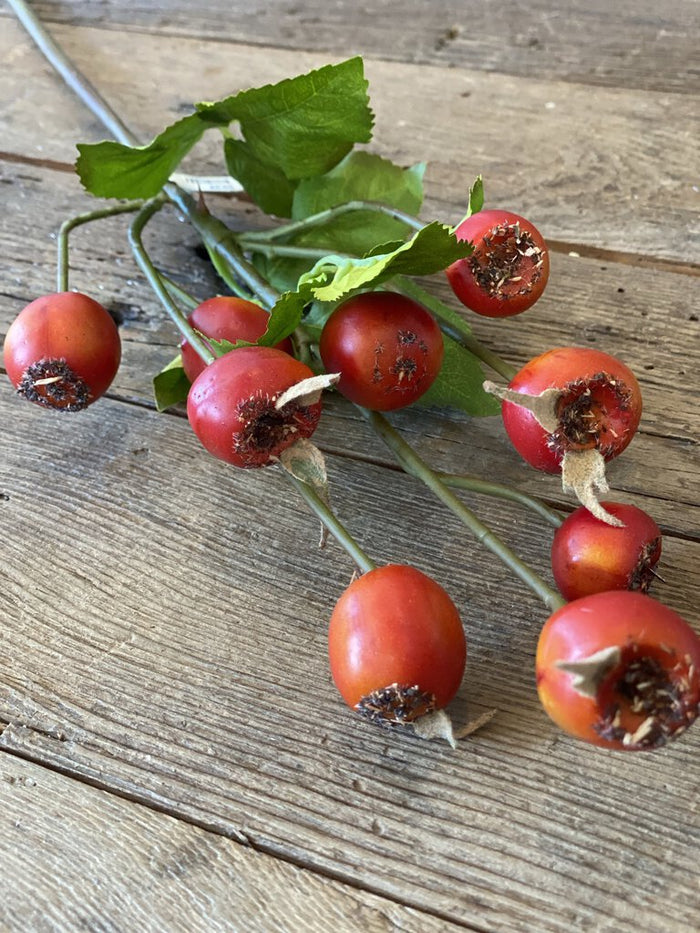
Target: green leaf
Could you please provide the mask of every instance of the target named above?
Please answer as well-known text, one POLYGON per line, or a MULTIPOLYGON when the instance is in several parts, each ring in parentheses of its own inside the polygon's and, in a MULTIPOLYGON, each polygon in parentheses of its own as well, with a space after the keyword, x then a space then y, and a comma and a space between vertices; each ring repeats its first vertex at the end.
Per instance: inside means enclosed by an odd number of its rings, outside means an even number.
POLYGON ((249 196, 267 213, 280 217, 290 217, 292 212, 292 201, 294 194, 294 186, 278 167, 258 159, 249 144, 243 141, 229 138, 225 140, 224 149, 227 168, 230 175, 239 181, 249 196))
MULTIPOLYGON (((423 194, 422 180, 426 165, 422 163, 406 169, 376 155, 360 151, 351 153, 326 174, 301 181, 294 194, 292 213, 293 219, 302 219, 353 201, 374 202, 412 214, 417 214, 421 207, 423 194)), ((404 223, 377 210, 346 211, 291 238, 287 242, 297 245, 342 252, 362 256, 378 244, 394 240, 404 240, 411 228, 404 223)))
POLYGON ((468 210, 467 217, 482 210, 484 203, 484 194, 483 179, 481 175, 478 175, 470 190, 468 210))
POLYGON ((197 104, 195 112, 170 125, 148 145, 133 147, 110 141, 91 145, 80 144, 76 169, 86 189, 96 196, 122 198, 151 198, 160 191, 181 161, 208 128, 224 127, 237 120, 246 145, 245 155, 236 154, 237 160, 246 163, 243 172, 259 193, 261 186, 261 176, 275 169, 291 181, 327 171, 347 154, 355 143, 368 142, 371 137, 373 118, 369 105, 361 57, 335 64, 268 86, 246 90, 218 102, 197 104), (256 175, 251 166, 254 159, 262 163, 261 175, 256 175))
POLYGON ((469 191, 468 207, 466 212, 455 227, 459 226, 462 222, 474 214, 482 210, 484 203, 484 193, 483 180, 480 174, 475 180, 469 191))
POLYGON ((487 416, 499 414, 501 402, 483 390, 484 375, 480 363, 474 355, 447 336, 443 335, 445 351, 439 376, 428 390, 414 403, 421 406, 450 407, 460 409, 473 416, 487 416))
POLYGON ((349 152, 355 143, 368 142, 371 138, 373 118, 368 102, 367 82, 364 76, 362 58, 356 57, 336 65, 328 65, 307 74, 284 80, 276 84, 248 90, 216 103, 197 104, 197 113, 218 124, 227 125, 235 120, 240 122, 241 131, 253 154, 264 163, 275 166, 291 181, 326 172, 349 152))
POLYGON ((198 114, 192 114, 169 126, 147 146, 132 147, 111 141, 106 141, 95 144, 78 144, 80 154, 76 164, 76 170, 84 187, 95 196, 136 199, 154 197, 166 183, 169 177, 207 127, 198 114))
POLYGON ((451 229, 437 222, 433 222, 422 228, 408 241, 387 252, 372 255, 361 259, 339 256, 330 256, 323 259, 306 275, 301 278, 300 284, 312 284, 313 297, 321 301, 335 301, 353 291, 377 286, 396 275, 429 275, 442 270, 455 261, 469 254, 471 250, 470 244, 458 242, 451 229))
POLYGON ((182 366, 181 357, 179 354, 153 378, 153 385, 156 407, 159 412, 179 403, 186 401, 190 385, 182 366))
POLYGON ((298 290, 287 292, 280 297, 270 312, 270 317, 266 331, 259 340, 259 344, 270 346, 281 341, 295 330, 301 322, 306 305, 312 300, 311 284, 302 285, 298 290))
POLYGON ((323 175, 300 181, 294 196, 293 215, 294 219, 301 219, 339 205, 355 200, 371 201, 389 205, 410 213, 417 213, 422 205, 423 193, 422 181, 426 167, 423 162, 405 169, 377 155, 358 150, 349 154, 339 163, 323 175))
POLYGON ((402 277, 397 283, 397 289, 407 296, 421 304, 429 310, 440 320, 446 321, 468 334, 471 333, 471 329, 461 314, 443 302, 436 296, 417 285, 409 277, 402 277))

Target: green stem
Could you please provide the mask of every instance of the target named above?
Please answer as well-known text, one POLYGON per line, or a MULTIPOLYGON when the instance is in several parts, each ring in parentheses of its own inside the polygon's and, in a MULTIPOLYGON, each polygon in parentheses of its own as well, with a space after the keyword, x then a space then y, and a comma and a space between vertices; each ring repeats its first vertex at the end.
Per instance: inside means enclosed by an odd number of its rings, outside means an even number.
POLYGON ((170 294, 182 304, 191 310, 193 310, 199 306, 201 302, 187 291, 161 272, 158 272, 160 278, 170 294))
POLYGON ((161 197, 147 203, 138 213, 129 228, 129 240, 135 259, 161 303, 183 336, 197 352, 207 365, 216 358, 206 343, 190 325, 186 317, 173 300, 167 287, 151 260, 142 242, 143 229, 154 214, 165 205, 161 197))
POLYGON ((57 237, 58 258, 57 267, 57 292, 64 292, 69 290, 69 235, 72 230, 81 225, 97 220, 124 213, 139 211, 143 205, 143 201, 135 201, 92 211, 75 216, 63 222, 60 227, 57 237))
POLYGON ((311 485, 299 479, 285 469, 285 474, 289 480, 326 528, 351 557, 359 568, 364 572, 376 569, 376 565, 365 552, 327 504, 311 485))
POLYGON ((443 311, 441 302, 436 301, 434 297, 419 286, 411 279, 401 276, 398 280, 398 287, 401 292, 427 306, 436 318, 443 333, 461 345, 479 359, 510 382, 517 373, 517 369, 502 359, 496 354, 481 344, 472 334, 466 322, 462 322, 456 313, 448 315, 443 311))
POLYGON ((198 206, 193 197, 176 185, 170 183, 165 186, 164 190, 169 199, 185 214, 208 248, 212 250, 229 263, 244 283, 256 294, 269 310, 273 307, 279 295, 269 284, 245 259, 231 230, 220 220, 198 206))
POLYGON ((126 145, 138 145, 138 140, 92 84, 76 67, 45 29, 42 23, 28 4, 22 0, 6 0, 37 46, 52 66, 59 74, 70 88, 85 104, 115 138, 126 145))
POLYGON ((415 230, 421 230, 424 225, 419 219, 396 208, 377 202, 358 200, 353 200, 309 216, 299 221, 295 221, 264 231, 254 231, 246 234, 246 238, 251 242, 262 243, 292 235, 318 225, 324 224, 348 212, 365 211, 371 211, 384 214, 405 224, 415 230))
POLYGON ((564 520, 562 515, 541 501, 527 494, 503 484, 483 480, 468 475, 447 473, 435 471, 435 475, 447 486, 506 500, 522 505, 537 514, 553 527, 558 529, 564 520))
POLYGON ((372 427, 392 451, 403 468, 409 473, 422 481, 465 525, 474 535, 478 541, 486 547, 495 555, 553 611, 566 603, 561 596, 548 585, 536 572, 525 563, 458 498, 454 495, 444 482, 407 443, 381 414, 358 408, 372 427))
POLYGON ((261 242, 252 239, 247 234, 237 236, 238 246, 244 250, 249 250, 267 256, 284 256, 294 258, 312 259, 314 260, 328 258, 328 250, 280 244, 261 242))
MULTIPOLYGON (((456 497, 381 415, 360 409, 393 451, 404 468, 421 480, 470 528, 477 538, 497 556, 552 609, 563 605, 563 600, 530 568, 525 564, 456 497)), ((118 141, 128 145, 140 145, 138 140, 92 85, 51 38, 24 0, 7 1, 47 59, 69 86, 118 141)), ((234 236, 224 223, 198 208, 193 198, 177 185, 170 183, 164 187, 164 194, 183 211, 209 248, 230 263, 245 283, 271 308, 279 295, 244 259, 234 236)), ((189 325, 185 316, 173 301, 166 285, 152 263, 142 243, 141 234, 146 224, 162 205, 162 199, 158 197, 141 209, 129 229, 129 238, 136 260, 154 291, 180 331, 208 363, 215 358, 189 325)), ((417 230, 423 226, 417 219, 385 205, 355 201, 258 235, 259 240, 271 240, 326 221, 350 210, 375 210, 387 214, 417 230)), ((375 566, 311 487, 292 477, 304 498, 343 546, 349 546, 358 566, 367 571, 375 566)), ((460 333, 460 342, 509 380, 512 374, 485 358, 478 346, 469 346, 473 340, 470 334, 460 333)))

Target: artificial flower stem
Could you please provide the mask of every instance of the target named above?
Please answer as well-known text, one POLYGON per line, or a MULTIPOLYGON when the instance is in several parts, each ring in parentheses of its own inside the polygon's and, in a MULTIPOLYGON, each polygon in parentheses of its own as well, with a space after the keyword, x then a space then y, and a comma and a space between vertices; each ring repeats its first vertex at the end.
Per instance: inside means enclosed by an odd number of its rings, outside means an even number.
POLYGON ((327 504, 311 485, 299 479, 285 469, 286 476, 321 522, 330 533, 346 551, 363 573, 376 569, 376 565, 365 552, 327 504))
POLYGON ((239 248, 270 257, 281 256, 292 258, 297 258, 318 260, 328 258, 328 250, 282 244, 263 242, 259 242, 246 234, 236 236, 239 248))
POLYGON ((398 433, 383 415, 360 407, 359 409, 375 431, 392 451, 405 471, 419 479, 454 513, 484 546, 500 559, 506 566, 542 600, 547 608, 553 611, 565 604, 561 596, 554 590, 531 568, 524 562, 448 488, 446 484, 422 459, 398 433))
POLYGON ((57 265, 57 292, 64 292, 69 290, 69 235, 72 230, 81 225, 97 220, 128 212, 134 212, 140 210, 143 205, 144 201, 134 201, 77 215, 63 222, 60 227, 57 237, 58 260, 57 265))
POLYGON ((447 486, 514 502, 527 508, 538 515, 554 528, 559 528, 564 519, 560 513, 546 505, 544 502, 529 495, 506 485, 484 480, 464 474, 457 474, 435 471, 435 475, 447 486))
POLYGON ((166 195, 187 217, 202 238, 208 249, 212 250, 228 262, 244 283, 256 294, 269 310, 273 307, 279 295, 269 284, 245 259, 231 230, 220 220, 205 210, 201 209, 191 195, 175 184, 169 182, 164 188, 166 195))
POLYGON ((299 221, 295 221, 266 230, 247 233, 245 238, 252 243, 262 243, 290 236, 316 226, 324 224, 346 213, 361 211, 371 211, 383 214, 403 223, 417 231, 422 229, 424 225, 419 219, 396 208, 377 202, 358 200, 353 200, 311 215, 299 221))
POLYGON ((177 299, 180 303, 191 310, 193 310, 199 306, 201 302, 187 291, 161 272, 159 272, 160 278, 166 288, 173 298, 177 299))
POLYGON ((147 203, 137 214, 129 228, 129 241, 136 261, 154 292, 182 335, 195 350, 206 364, 213 362, 215 356, 204 340, 190 325, 185 315, 173 300, 167 287, 151 260, 142 242, 142 233, 145 226, 154 214, 164 205, 163 199, 159 198, 147 203))
POLYGON ((68 86, 86 105, 116 139, 126 145, 139 145, 135 136, 92 84, 65 54, 58 44, 54 41, 32 9, 24 0, 8 0, 8 4, 47 60, 63 79, 68 86))

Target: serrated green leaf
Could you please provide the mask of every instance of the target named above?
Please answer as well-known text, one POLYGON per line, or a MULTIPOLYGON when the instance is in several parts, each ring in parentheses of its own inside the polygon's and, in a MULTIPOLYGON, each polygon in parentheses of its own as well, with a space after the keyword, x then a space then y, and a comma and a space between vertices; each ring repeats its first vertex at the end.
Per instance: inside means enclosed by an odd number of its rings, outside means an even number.
POLYGON ((202 134, 208 125, 196 114, 192 114, 171 125, 145 147, 132 147, 108 140, 95 144, 81 144, 77 146, 80 154, 75 167, 84 187, 96 197, 145 199, 155 196, 166 183, 169 177, 202 134))
POLYGON ((429 275, 444 269, 453 262, 469 254, 471 247, 457 240, 452 230, 437 222, 424 226, 411 239, 389 252, 358 259, 341 256, 330 256, 323 259, 305 276, 300 280, 300 284, 312 284, 313 297, 321 301, 335 301, 351 292, 370 287, 376 287, 395 275, 429 275))
POLYGON ((479 361, 474 355, 447 336, 443 335, 445 351, 440 372, 434 383, 418 400, 415 404, 422 406, 449 407, 460 409, 473 416, 487 416, 499 414, 501 402, 483 390, 484 375, 479 361))
POLYGON ((258 342, 263 345, 270 346, 281 341, 295 330, 301 322, 306 305, 312 300, 311 285, 302 285, 298 290, 287 292, 280 297, 271 311, 267 329, 265 333, 258 342))
POLYGON ((249 196, 267 213, 280 217, 290 217, 292 212, 292 201, 294 194, 294 185, 277 166, 261 161, 247 142, 230 138, 225 140, 224 149, 227 169, 230 175, 239 181, 249 196))
POLYGON ((153 387, 156 407, 159 412, 179 403, 186 401, 190 385, 183 368, 180 354, 179 354, 153 378, 153 387))
POLYGON ((479 175, 470 189, 469 196, 469 204, 467 217, 482 210, 484 203, 484 192, 483 179, 481 175, 479 175))
POLYGON ((197 104, 197 112, 222 126, 238 120, 243 135, 256 157, 267 164, 277 166, 288 179, 295 180, 326 172, 349 152, 355 143, 368 142, 371 138, 373 118, 368 102, 367 88, 362 59, 355 57, 339 64, 325 66, 307 74, 284 80, 276 84, 247 90, 219 102, 197 104))
MULTIPOLYGON (((159 192, 184 157, 209 127, 225 127, 237 120, 247 145, 246 156, 260 160, 264 166, 275 167, 288 179, 295 181, 303 177, 324 173, 344 157, 355 143, 370 141, 373 122, 361 58, 354 58, 337 65, 331 65, 275 84, 243 91, 218 102, 197 104, 195 112, 170 125, 148 145, 133 147, 110 141, 92 145, 80 144, 76 169, 86 189, 96 196, 122 198, 151 198, 159 192)), ((256 177, 254 185, 258 191, 261 185, 256 177)), ((248 177, 253 174, 248 164, 248 177)))

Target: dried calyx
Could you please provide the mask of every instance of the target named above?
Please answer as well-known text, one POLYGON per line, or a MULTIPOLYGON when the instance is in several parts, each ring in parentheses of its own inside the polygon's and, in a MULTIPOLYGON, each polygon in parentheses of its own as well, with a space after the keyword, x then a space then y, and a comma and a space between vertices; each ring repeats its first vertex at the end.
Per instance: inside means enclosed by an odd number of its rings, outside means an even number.
POLYGON ((597 496, 609 491, 605 475, 605 462, 624 449, 638 425, 630 404, 632 392, 623 382, 604 372, 569 382, 564 388, 549 388, 537 395, 523 393, 488 381, 483 384, 486 392, 529 411, 546 433, 546 444, 561 461, 563 490, 575 493, 581 503, 597 517, 610 525, 621 526, 621 522, 603 508, 597 496))
POLYGON ((432 712, 435 708, 435 696, 431 693, 424 692, 418 685, 409 685, 394 683, 385 687, 375 690, 361 698, 355 707, 362 716, 376 724, 396 726, 410 724, 420 717, 432 712))
POLYGON ((85 409, 90 401, 90 389, 83 379, 70 368, 65 359, 52 359, 44 358, 28 367, 17 387, 17 393, 30 401, 58 411, 73 412, 85 409))
POLYGON ((483 237, 482 244, 468 259, 475 280, 481 289, 491 297, 506 301, 518 295, 528 294, 541 276, 544 259, 544 252, 535 242, 530 234, 516 224, 501 224, 493 228, 489 235, 483 237))
POLYGON ((319 415, 319 403, 308 405, 300 404, 296 401, 290 401, 282 408, 277 407, 277 398, 262 393, 253 395, 239 402, 235 411, 241 427, 233 434, 232 443, 234 452, 247 466, 261 466, 279 456, 282 451, 299 438, 309 437, 315 429, 319 415))
POLYGON ((556 666, 572 675, 572 685, 577 692, 594 700, 598 710, 598 720, 594 726, 596 732, 606 741, 619 742, 632 751, 657 748, 686 730, 698 716, 697 689, 692 685, 697 676, 690 656, 679 657, 673 649, 631 642, 623 647, 610 647, 576 662, 561 662, 556 666))

